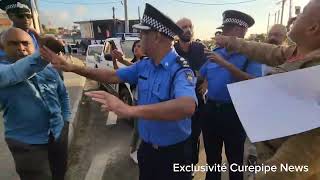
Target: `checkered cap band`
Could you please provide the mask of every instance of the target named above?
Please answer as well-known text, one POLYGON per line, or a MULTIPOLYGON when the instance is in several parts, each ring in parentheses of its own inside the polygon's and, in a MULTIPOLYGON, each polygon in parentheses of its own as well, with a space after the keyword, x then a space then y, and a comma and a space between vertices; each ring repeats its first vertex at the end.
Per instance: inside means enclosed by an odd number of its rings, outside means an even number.
POLYGON ((6 6, 5 9, 7 11, 13 9, 25 9, 29 11, 31 11, 29 7, 25 4, 18 2, 15 4, 11 4, 6 6))
POLYGON ((160 32, 163 33, 168 36, 172 38, 176 35, 172 30, 165 26, 160 22, 149 16, 145 15, 144 14, 142 21, 142 23, 147 25, 160 32))
POLYGON ((233 23, 231 24, 236 24, 243 27, 248 28, 249 28, 248 22, 247 24, 245 21, 239 19, 233 18, 226 18, 223 23, 224 24, 233 23))

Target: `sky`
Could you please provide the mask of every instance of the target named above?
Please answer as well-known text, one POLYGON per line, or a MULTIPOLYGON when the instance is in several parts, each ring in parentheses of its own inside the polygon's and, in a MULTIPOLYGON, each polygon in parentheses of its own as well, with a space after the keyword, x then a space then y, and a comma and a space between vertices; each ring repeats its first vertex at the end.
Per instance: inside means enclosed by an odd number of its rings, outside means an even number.
MULTIPOLYGON (((194 25, 195 37, 204 40, 209 39, 214 36, 217 27, 222 24, 222 13, 226 10, 239 10, 252 16, 255 20, 255 25, 249 29, 248 34, 263 33, 267 33, 268 15, 270 12, 270 26, 274 24, 275 18, 274 14, 281 9, 281 0, 199 0, 128 0, 128 13, 129 19, 138 19, 138 7, 140 7, 140 14, 143 15, 145 3, 150 3, 175 21, 183 17, 186 17, 192 20, 194 25), (205 4, 210 4, 233 3, 242 2, 244 1, 250 1, 248 2, 239 4, 217 5, 202 5, 205 4), (197 4, 185 3, 183 2, 204 3, 202 4, 197 4)), ((79 21, 101 19, 112 19, 112 7, 115 7, 115 16, 119 19, 124 19, 124 7, 122 4, 121 0, 70 0, 66 1, 62 0, 38 0, 41 23, 54 27, 58 27, 62 26, 70 29, 75 21, 79 21)), ((293 6, 292 11, 294 15, 294 6, 300 6, 303 8, 307 4, 309 0, 292 0, 293 6)), ((284 25, 287 22, 289 14, 289 0, 286 1, 284 15, 284 25)))

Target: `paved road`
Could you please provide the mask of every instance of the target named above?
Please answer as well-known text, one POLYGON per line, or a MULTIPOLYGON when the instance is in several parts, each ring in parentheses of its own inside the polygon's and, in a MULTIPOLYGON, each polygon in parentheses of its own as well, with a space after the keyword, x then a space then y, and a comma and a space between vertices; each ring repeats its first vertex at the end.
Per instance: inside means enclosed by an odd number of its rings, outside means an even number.
MULTIPOLYGON (((129 158, 129 147, 132 130, 126 121, 118 121, 117 125, 109 127, 105 126, 107 115, 100 112, 99 106, 91 101, 87 98, 83 98, 79 109, 80 113, 79 126, 76 132, 76 136, 75 141, 71 148, 69 171, 67 177, 68 180, 85 180, 89 179, 100 180, 138 180, 138 166, 129 158), (86 179, 86 173, 90 170, 94 169, 93 175, 86 179)), ((200 160, 200 164, 204 165, 206 161, 205 158, 205 152, 203 148, 203 143, 201 143, 200 160)), ((96 89, 98 88, 95 82, 87 80, 85 89, 96 89)), ((205 180, 205 173, 197 173, 194 179, 197 180, 205 180)), ((227 172, 222 175, 222 180, 227 180, 228 178, 227 172)), ((226 162, 226 158, 223 154, 223 162, 226 162)))
MULTIPOLYGON (((98 180, 98 176, 103 177, 105 166, 107 166, 106 171, 107 176, 105 179, 111 180, 115 179, 120 180, 124 179, 126 180, 130 179, 131 180, 137 179, 138 173, 137 166, 129 159, 129 146, 132 129, 128 123, 124 121, 118 121, 117 125, 107 127, 106 124, 107 114, 101 113, 98 105, 87 98, 83 97, 79 110, 79 123, 76 131, 75 140, 71 147, 69 169, 67 176, 67 180, 84 180, 91 165, 91 171, 95 171, 92 175, 92 180, 98 180), (93 159, 95 163, 92 164, 93 159)), ((97 85, 95 82, 87 80, 85 88, 86 90, 97 89, 97 85)), ((89 176, 87 179, 91 179, 89 176)))
MULTIPOLYGON (((4 141, 4 139, 3 134, 4 136, 3 123, 2 115, 1 113, 0 120, 0 180, 16 180, 18 179, 14 169, 14 165, 13 160, 9 151, 4 141)), ((82 91, 84 82, 84 78, 81 77, 72 73, 64 73, 65 79, 65 83, 67 87, 70 96, 71 102, 71 109, 72 107, 75 112, 77 105, 74 103, 77 103, 77 101, 82 94, 82 91)))

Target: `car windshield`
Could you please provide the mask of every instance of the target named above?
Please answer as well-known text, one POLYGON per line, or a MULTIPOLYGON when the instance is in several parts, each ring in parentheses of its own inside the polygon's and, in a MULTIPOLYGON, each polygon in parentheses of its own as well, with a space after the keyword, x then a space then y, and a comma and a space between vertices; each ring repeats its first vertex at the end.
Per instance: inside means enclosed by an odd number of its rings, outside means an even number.
POLYGON ((101 54, 103 50, 103 46, 92 46, 88 48, 88 56, 94 56, 95 54, 100 55, 101 55, 101 54))
POLYGON ((125 56, 125 58, 130 59, 130 60, 133 59, 134 55, 132 51, 132 47, 134 42, 134 40, 129 40, 125 41, 122 41, 121 44, 122 49, 125 56))

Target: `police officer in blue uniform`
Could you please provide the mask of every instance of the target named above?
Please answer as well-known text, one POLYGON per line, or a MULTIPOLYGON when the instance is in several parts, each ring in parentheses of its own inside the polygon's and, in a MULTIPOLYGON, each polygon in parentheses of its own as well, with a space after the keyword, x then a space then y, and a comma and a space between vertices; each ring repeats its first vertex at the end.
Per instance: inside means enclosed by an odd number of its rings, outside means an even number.
POLYGON ((138 157, 140 173, 140 180, 191 180, 191 172, 174 172, 174 170, 181 170, 177 167, 174 169, 174 164, 185 165, 191 164, 191 146, 190 142, 191 128, 191 117, 195 110, 197 102, 195 91, 195 77, 186 60, 185 60, 178 55, 172 46, 174 36, 182 33, 182 30, 170 19, 155 8, 147 3, 141 24, 135 25, 133 27, 140 30, 142 48, 148 57, 130 66, 115 71, 106 69, 95 69, 81 66, 69 63, 62 58, 56 55, 43 47, 42 52, 47 55, 54 67, 67 71, 71 71, 101 82, 114 83, 128 82, 139 87, 138 94, 138 106, 130 106, 125 104, 116 97, 104 91, 99 91, 87 93, 94 100, 102 104, 102 109, 115 112, 118 116, 125 117, 133 117, 138 118, 138 128, 142 141, 138 151, 138 157))
MULTIPOLYGON (((200 71, 201 75, 208 80, 208 100, 203 111, 201 113, 203 135, 208 166, 209 165, 221 164, 222 158, 221 156, 223 144, 225 145, 225 150, 228 161, 230 165, 234 163, 240 166, 243 164, 244 145, 246 137, 246 134, 240 122, 232 102, 227 88, 227 84, 254 78, 261 76, 261 64, 259 64, 252 62, 243 55, 236 53, 227 52, 225 48, 217 47, 212 53, 208 53, 208 62, 203 65, 200 71)), ((239 38, 244 38, 248 28, 254 24, 254 19, 248 15, 238 11, 231 10, 223 12, 223 19, 222 34, 226 36, 235 36, 239 38)), ((221 172, 207 172, 206 180, 221 180, 221 172)), ((230 180, 243 180, 243 173, 239 172, 229 172, 230 180)))
POLYGON ((38 49, 39 48, 37 40, 39 36, 32 28, 31 30, 32 20, 32 13, 30 1, 26 0, 1 0, 0 3, 0 9, 1 9, 6 12, 9 18, 13 23, 13 27, 19 28, 25 31, 31 36, 34 43, 36 49, 38 49))

